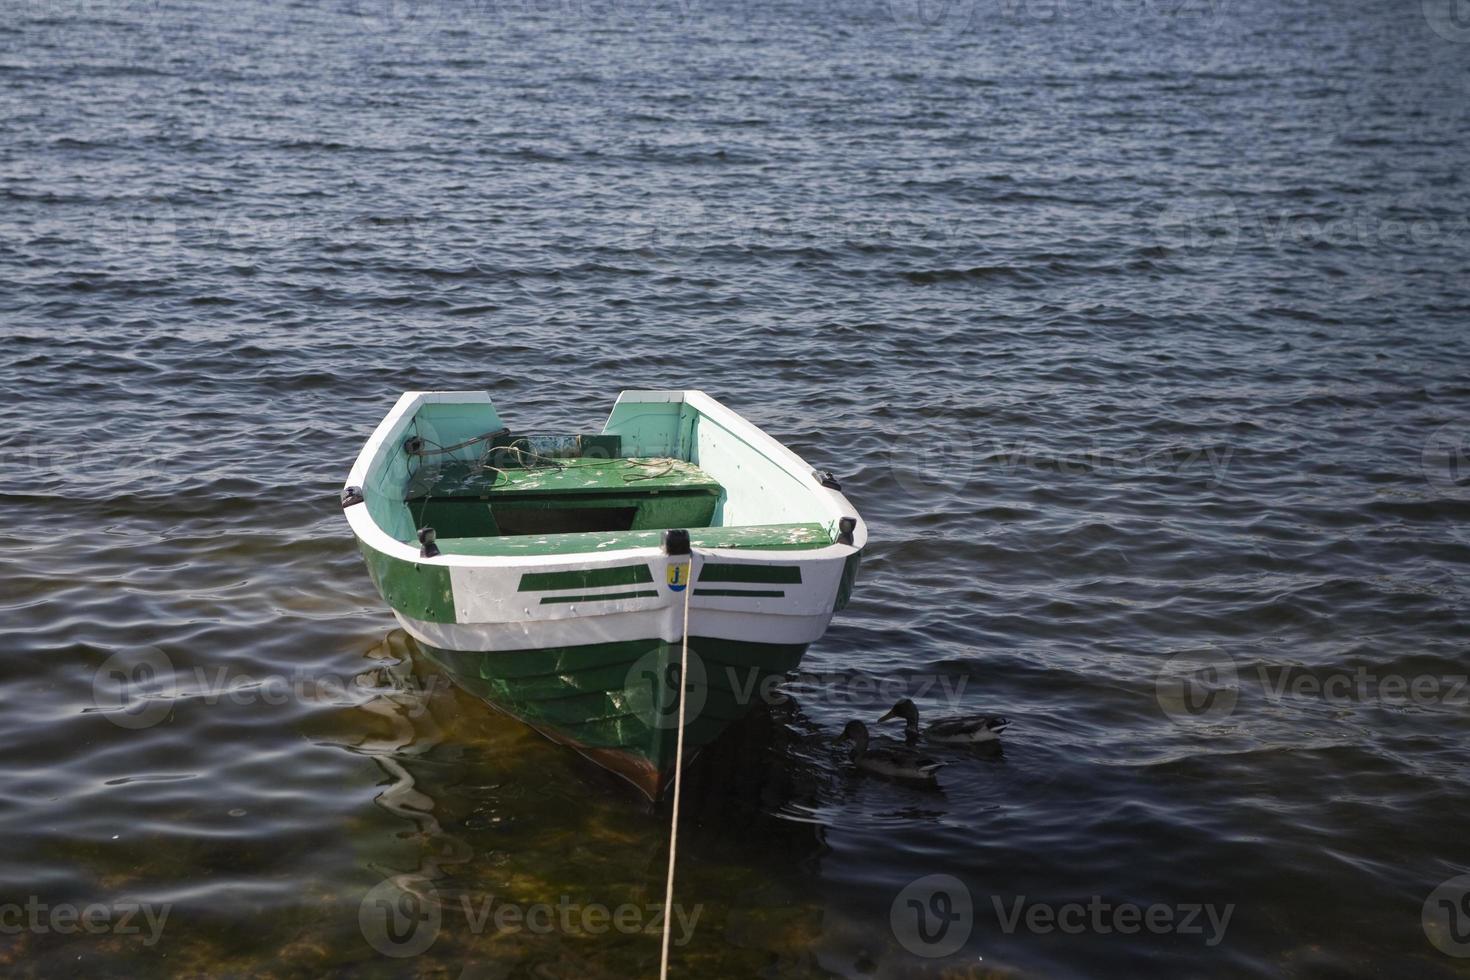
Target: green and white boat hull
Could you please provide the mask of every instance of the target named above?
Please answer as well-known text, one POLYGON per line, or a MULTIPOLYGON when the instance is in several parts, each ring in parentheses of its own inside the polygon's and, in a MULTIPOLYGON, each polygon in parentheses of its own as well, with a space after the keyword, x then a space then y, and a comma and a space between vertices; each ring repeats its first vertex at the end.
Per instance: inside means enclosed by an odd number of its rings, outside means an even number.
POLYGON ((482 443, 451 448, 504 426, 486 394, 475 392, 407 393, 369 439, 344 488, 344 508, 373 579, 400 622, 462 688, 627 778, 655 799, 672 776, 679 696, 686 697, 686 759, 756 704, 769 689, 768 678, 790 672, 847 600, 855 580, 866 527, 846 499, 800 458, 717 401, 698 391, 623 392, 598 439, 618 438, 619 458, 606 462, 575 456, 536 470, 489 474, 485 493, 440 500, 405 501, 425 457, 406 451, 419 438, 451 466, 484 467, 482 443), (618 529, 441 537, 425 549, 416 538, 414 507, 422 514, 469 514, 472 521, 524 521, 525 507, 563 508, 552 521, 618 521, 618 529), (708 527, 688 527, 691 554, 666 554, 657 523, 704 499, 715 499, 708 527), (677 676, 688 602, 690 674, 681 686, 677 676))

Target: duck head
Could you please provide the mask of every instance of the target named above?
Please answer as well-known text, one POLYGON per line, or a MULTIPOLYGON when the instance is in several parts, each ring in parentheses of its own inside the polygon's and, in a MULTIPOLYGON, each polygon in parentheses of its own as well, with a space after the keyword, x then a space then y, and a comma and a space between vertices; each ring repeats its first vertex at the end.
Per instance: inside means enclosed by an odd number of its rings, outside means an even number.
POLYGON ((899 701, 884 715, 878 720, 880 724, 891 719, 902 719, 910 726, 918 726, 918 709, 910 699, 904 698, 899 701))
POLYGON ((865 724, 858 720, 851 720, 846 725, 841 736, 836 740, 840 742, 852 742, 856 753, 860 754, 865 751, 869 740, 869 734, 865 724))

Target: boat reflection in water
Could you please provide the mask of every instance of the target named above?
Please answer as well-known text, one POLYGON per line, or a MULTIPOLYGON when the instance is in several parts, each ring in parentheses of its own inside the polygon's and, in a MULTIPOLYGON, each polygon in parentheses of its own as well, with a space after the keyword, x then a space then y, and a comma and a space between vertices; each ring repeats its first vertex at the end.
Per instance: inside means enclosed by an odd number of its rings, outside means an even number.
MULTIPOLYGON (((447 679, 411 637, 395 629, 368 656, 393 664, 375 669, 374 696, 336 716, 332 732, 314 732, 314 738, 346 746, 372 760, 382 774, 375 802, 390 822, 369 821, 359 861, 371 871, 363 915, 370 918, 372 896, 389 895, 385 908, 434 922, 434 943, 418 955, 427 962, 476 963, 481 975, 629 976, 656 970, 667 842, 667 804, 651 804, 622 780, 543 738, 518 721, 496 714, 447 679)), ((731 726, 684 775, 674 963, 689 952, 688 971, 702 955, 706 975, 752 975, 779 963, 784 975, 820 975, 813 958, 824 929, 824 910, 814 891, 828 831, 817 815, 840 781, 830 746, 790 699, 777 696, 731 726), (719 942, 678 942, 685 930, 711 930, 719 942)), ((383 943, 365 918, 367 946, 381 954, 383 943)), ((409 934, 387 930, 389 945, 409 934)))

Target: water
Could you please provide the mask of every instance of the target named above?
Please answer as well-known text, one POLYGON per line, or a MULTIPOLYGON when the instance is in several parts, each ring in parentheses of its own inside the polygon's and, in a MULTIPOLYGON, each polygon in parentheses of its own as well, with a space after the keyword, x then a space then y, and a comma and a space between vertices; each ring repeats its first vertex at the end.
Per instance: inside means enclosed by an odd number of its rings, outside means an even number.
POLYGON ((488 388, 511 424, 550 431, 595 428, 622 387, 703 387, 839 477, 873 533, 858 592, 775 704, 690 775, 677 895, 694 926, 672 957, 676 976, 1464 976, 1453 915, 1430 892, 1470 868, 1466 841, 1467 520, 1470 35, 1447 5, 965 0, 947 5, 659 0, 573 4, 296 4, 13 0, 0 24, 0 278, 5 656, 0 659, 0 970, 26 975, 617 977, 655 974, 666 824, 593 769, 451 689, 394 625, 358 558, 334 496, 364 438, 402 389, 488 388), (953 753, 934 793, 852 775, 829 740, 849 717, 877 718, 897 685, 927 710, 1002 711, 1015 719, 1001 753, 953 753), (1047 929, 1068 904, 1230 910, 1224 929, 1118 931, 1115 911, 1047 929), (382 894, 439 928, 418 956, 385 957, 371 941, 382 894), (159 668, 145 728, 107 709, 111 659, 159 668), (1172 667, 1204 666, 1214 700, 1180 701, 1172 667), (67 932, 55 909, 92 905, 99 929, 67 932))

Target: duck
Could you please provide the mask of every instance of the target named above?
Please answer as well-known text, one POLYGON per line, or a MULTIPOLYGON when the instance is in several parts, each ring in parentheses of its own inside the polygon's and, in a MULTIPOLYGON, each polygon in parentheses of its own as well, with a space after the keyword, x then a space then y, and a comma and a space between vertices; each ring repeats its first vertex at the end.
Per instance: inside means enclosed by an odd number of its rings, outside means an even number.
POLYGON ((964 744, 994 742, 1011 723, 1003 716, 972 715, 941 718, 931 722, 920 732, 917 706, 909 699, 905 698, 897 702, 892 709, 879 719, 880 723, 900 718, 906 721, 906 740, 915 743, 921 736, 929 742, 964 744))
POLYGON ((853 743, 852 760, 858 768, 891 778, 932 782, 938 770, 946 764, 905 748, 869 747, 869 731, 865 724, 857 719, 848 722, 839 740, 853 743))

